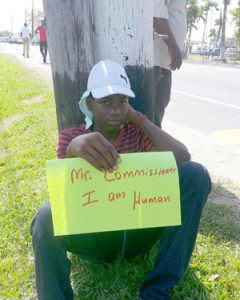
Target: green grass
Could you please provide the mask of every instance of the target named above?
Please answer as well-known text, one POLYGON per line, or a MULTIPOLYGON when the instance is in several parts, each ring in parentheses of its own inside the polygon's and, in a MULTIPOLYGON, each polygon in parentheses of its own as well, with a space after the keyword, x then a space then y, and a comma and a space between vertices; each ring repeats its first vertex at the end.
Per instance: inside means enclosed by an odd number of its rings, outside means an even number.
MULTIPOLYGON (((0 300, 11 299, 23 300, 36 299, 34 265, 29 229, 32 219, 40 205, 48 199, 47 187, 45 173, 45 160, 56 158, 55 147, 57 139, 57 130, 54 99, 52 92, 34 76, 6 56, 0 55, 0 142, 0 190, 1 194, 0 205, 0 230, 1 234, 0 253, 0 300)), ((173 300, 212 299, 219 300, 223 299, 230 300, 240 299, 240 226, 239 209, 228 204, 239 200, 240 188, 228 182, 219 182, 214 178, 215 183, 203 216, 195 250, 189 267, 183 281, 174 289, 173 300), (223 204, 216 204, 221 197, 223 204)), ((76 256, 71 256, 73 263, 72 280, 77 299, 110 300, 128 300, 136 298, 141 282, 153 265, 157 246, 146 256, 137 258, 131 261, 117 261, 110 265, 96 265, 79 260, 76 256)))

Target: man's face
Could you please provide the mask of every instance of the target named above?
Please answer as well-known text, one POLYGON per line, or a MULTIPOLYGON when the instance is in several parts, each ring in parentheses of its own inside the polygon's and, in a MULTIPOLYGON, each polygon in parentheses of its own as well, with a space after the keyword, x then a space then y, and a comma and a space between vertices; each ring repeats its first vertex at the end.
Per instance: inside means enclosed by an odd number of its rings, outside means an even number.
POLYGON ((94 123, 94 130, 104 133, 109 132, 119 131, 121 126, 126 121, 129 106, 128 101, 128 97, 123 95, 117 94, 116 94, 100 99, 90 99, 87 101, 88 105, 88 108, 92 111, 93 115, 94 123))

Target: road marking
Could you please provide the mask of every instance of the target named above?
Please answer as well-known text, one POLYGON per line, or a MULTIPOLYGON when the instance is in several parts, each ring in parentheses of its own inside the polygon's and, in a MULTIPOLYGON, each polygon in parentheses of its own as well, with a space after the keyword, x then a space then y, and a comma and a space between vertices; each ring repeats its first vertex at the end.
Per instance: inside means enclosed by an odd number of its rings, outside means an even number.
POLYGON ((212 137, 217 140, 231 144, 236 145, 240 145, 240 129, 231 129, 229 130, 225 130, 212 132, 210 135, 212 137))
POLYGON ((240 110, 240 106, 233 105, 228 103, 221 102, 216 100, 204 97, 198 96, 191 94, 175 90, 172 90, 173 92, 183 95, 198 99, 209 102, 217 104, 228 107, 233 108, 240 110))

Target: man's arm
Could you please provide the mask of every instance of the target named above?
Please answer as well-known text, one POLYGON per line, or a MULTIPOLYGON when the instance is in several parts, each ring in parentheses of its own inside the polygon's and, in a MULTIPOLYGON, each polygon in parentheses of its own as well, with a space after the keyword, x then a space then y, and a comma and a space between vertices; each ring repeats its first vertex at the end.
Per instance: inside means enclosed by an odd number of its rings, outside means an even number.
POLYGON ((128 118, 127 122, 130 122, 134 124, 138 124, 139 129, 145 134, 147 135, 152 142, 154 146, 150 151, 172 151, 175 157, 177 164, 187 161, 191 159, 191 157, 185 145, 167 133, 162 130, 148 119, 143 117, 142 113, 135 110, 129 105, 128 118))
POLYGON ((162 18, 158 18, 154 17, 153 20, 153 24, 155 31, 159 34, 167 35, 169 37, 168 38, 163 40, 167 46, 168 48, 168 52, 171 59, 170 67, 172 71, 173 70, 180 69, 180 68, 182 64, 182 54, 177 44, 168 22, 168 19, 162 18))

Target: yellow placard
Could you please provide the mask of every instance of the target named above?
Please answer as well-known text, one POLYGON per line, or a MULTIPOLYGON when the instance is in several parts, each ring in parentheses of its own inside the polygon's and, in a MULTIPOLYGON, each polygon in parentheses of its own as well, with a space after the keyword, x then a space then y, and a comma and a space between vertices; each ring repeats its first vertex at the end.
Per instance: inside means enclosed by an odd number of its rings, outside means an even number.
POLYGON ((107 172, 105 173, 99 171, 85 160, 80 158, 76 158, 47 161, 47 179, 53 218, 54 230, 54 235, 63 235, 109 231, 142 228, 181 225, 180 202, 179 183, 177 166, 172 152, 150 152, 148 153, 143 153, 121 154, 122 162, 117 170, 112 173, 107 172))

